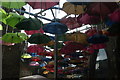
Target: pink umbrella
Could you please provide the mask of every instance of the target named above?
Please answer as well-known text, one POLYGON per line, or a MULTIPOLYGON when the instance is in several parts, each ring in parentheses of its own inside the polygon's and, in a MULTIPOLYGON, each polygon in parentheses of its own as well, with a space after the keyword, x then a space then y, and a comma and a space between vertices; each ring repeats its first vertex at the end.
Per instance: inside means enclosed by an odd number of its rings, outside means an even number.
POLYGON ((80 50, 84 48, 84 46, 79 43, 75 42, 72 42, 65 45, 65 46, 60 49, 60 52, 64 54, 67 54, 75 52, 76 50, 80 50))
POLYGON ((64 18, 60 20, 60 23, 62 23, 66 25, 68 25, 66 26, 70 29, 74 29, 77 28, 81 26, 81 24, 76 21, 78 20, 74 17, 67 17, 69 18, 64 18))
POLYGON ((117 9, 112 13, 109 15, 109 17, 112 21, 116 22, 120 22, 120 8, 118 9, 117 9))
POLYGON ((27 35, 31 35, 37 33, 44 33, 43 29, 42 28, 39 30, 31 30, 29 31, 25 30, 25 32, 27 35))
POLYGON ((32 45, 27 48, 27 52, 32 53, 37 53, 44 52, 45 49, 41 46, 37 45, 32 45))
POLYGON ((34 0, 34 2, 26 2, 31 6, 32 6, 33 9, 47 9, 52 7, 58 4, 59 4, 59 0, 56 0, 56 2, 53 2, 53 0, 34 0))
POLYGON ((77 19, 78 23, 87 24, 96 24, 100 23, 100 17, 96 16, 91 16, 86 13, 86 15, 85 13, 82 17, 81 15, 77 17, 77 19))

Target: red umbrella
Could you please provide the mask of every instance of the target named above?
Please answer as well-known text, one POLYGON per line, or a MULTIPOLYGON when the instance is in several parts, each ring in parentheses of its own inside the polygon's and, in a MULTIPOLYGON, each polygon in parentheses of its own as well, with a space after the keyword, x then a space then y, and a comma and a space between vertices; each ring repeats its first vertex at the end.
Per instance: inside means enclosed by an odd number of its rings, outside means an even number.
POLYGON ((77 28, 81 26, 80 23, 78 23, 76 18, 74 17, 67 17, 69 18, 64 18, 60 20, 60 23, 62 23, 66 25, 68 25, 66 26, 70 29, 74 29, 77 28))
POLYGON ((47 9, 52 7, 58 4, 59 4, 59 0, 58 0, 55 2, 52 1, 54 0, 34 0, 34 2, 26 2, 31 6, 32 6, 33 9, 47 9))
POLYGON ((27 52, 32 53, 37 53, 44 52, 45 49, 41 46, 36 45, 32 45, 27 48, 27 52))
POLYGON ((72 42, 65 45, 65 46, 60 49, 60 52, 64 54, 67 54, 75 52, 76 50, 80 50, 84 48, 84 46, 79 43, 75 42, 72 42))
POLYGON ((89 47, 92 47, 94 49, 102 49, 106 47, 106 44, 102 43, 100 44, 93 44, 89 47))
POLYGON ((25 30, 25 32, 27 35, 31 35, 37 33, 44 33, 44 30, 43 32, 42 28, 39 30, 28 30, 30 31, 25 30))
POLYGON ((90 16, 90 15, 86 13, 86 15, 85 13, 82 17, 81 15, 77 17, 77 19, 78 23, 85 24, 96 24, 100 23, 100 18, 97 16, 90 16))
POLYGON ((115 22, 120 22, 120 8, 118 9, 117 9, 111 14, 109 16, 110 19, 115 22))
POLYGON ((30 59, 33 61, 41 61, 41 59, 37 57, 34 57, 30 59))
POLYGON ((118 9, 118 7, 117 3, 113 2, 93 2, 95 3, 91 3, 87 8, 87 13, 91 15, 101 15, 99 16, 104 17, 115 10, 117 7, 118 9))

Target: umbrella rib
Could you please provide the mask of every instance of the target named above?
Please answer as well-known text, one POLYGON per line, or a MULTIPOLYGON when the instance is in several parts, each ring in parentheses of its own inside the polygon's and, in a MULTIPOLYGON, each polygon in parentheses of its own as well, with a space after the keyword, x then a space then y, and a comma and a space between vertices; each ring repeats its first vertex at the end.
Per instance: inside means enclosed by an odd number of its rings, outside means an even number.
POLYGON ((35 17, 37 17, 50 21, 54 22, 52 21, 55 21, 41 16, 39 16, 37 15, 32 13, 21 10, 17 9, 13 9, 20 12, 21 11, 23 13, 29 14, 35 17))

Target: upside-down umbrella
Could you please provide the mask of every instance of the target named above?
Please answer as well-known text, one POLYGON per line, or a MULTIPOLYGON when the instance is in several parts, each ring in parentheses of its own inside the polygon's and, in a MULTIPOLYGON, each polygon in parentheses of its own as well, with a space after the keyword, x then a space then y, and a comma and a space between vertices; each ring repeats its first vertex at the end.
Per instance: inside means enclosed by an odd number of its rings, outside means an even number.
POLYGON ((16 45, 14 43, 10 43, 2 41, 0 41, 0 44, 8 46, 16 45))
POLYGON ((118 7, 117 3, 113 2, 93 2, 95 3, 91 3, 87 8, 87 11, 86 12, 91 15, 100 15, 101 17, 105 17, 106 16, 110 13, 114 11, 117 7, 118 9, 118 7))
POLYGON ((6 24, 14 28, 15 28, 15 25, 23 19, 26 17, 19 15, 15 13, 10 12, 7 18, 6 19, 6 24))
POLYGON ((43 28, 44 32, 54 34, 62 34, 68 31, 68 29, 66 25, 58 22, 51 22, 53 23, 46 24, 43 28))
POLYGON ((32 56, 31 61, 40 61, 42 60, 38 57, 33 57, 32 56))
POLYGON ((40 30, 28 30, 30 31, 25 30, 25 32, 27 35, 31 35, 37 33, 44 33, 44 32, 41 27, 40 30))
POLYGON ((84 48, 86 46, 84 46, 79 43, 75 42, 70 42, 72 43, 69 43, 62 47, 60 50, 61 53, 66 54, 74 53, 76 50, 80 50, 84 48))
POLYGON ((2 6, 8 8, 14 8, 18 9, 22 7, 26 4, 24 1, 25 0, 18 0, 15 2, 9 1, 9 0, 5 2, 2 2, 2 6))
POLYGON ((32 34, 30 38, 28 40, 29 43, 34 44, 44 44, 50 42, 52 40, 49 38, 50 37, 44 34, 38 33, 34 34, 32 34))
POLYGON ((84 13, 84 7, 85 9, 86 5, 76 5, 70 3, 70 2, 66 2, 64 3, 62 9, 63 7, 63 11, 64 11, 68 14, 77 14, 75 15, 79 14, 84 13))
POLYGON ((80 23, 77 22, 77 18, 73 17, 67 17, 69 18, 64 18, 60 20, 60 23, 62 23, 66 25, 68 25, 66 26, 70 29, 74 29, 77 28, 81 26, 80 23))
POLYGON ((47 9, 59 4, 59 0, 58 0, 55 2, 52 1, 54 0, 35 0, 32 2, 26 2, 34 9, 47 9))
POLYGON ((2 36, 2 40, 5 42, 14 43, 22 43, 20 42, 24 41, 28 39, 28 36, 26 34, 22 33, 7 33, 2 36))
POLYGON ((86 13, 87 14, 81 15, 83 16, 79 15, 77 18, 78 23, 85 24, 96 24, 100 23, 100 17, 98 16, 90 16, 90 15, 86 13))
POLYGON ((41 46, 36 45, 32 45, 27 48, 27 52, 32 53, 37 53, 44 52, 45 48, 41 46))
POLYGON ((96 34, 92 36, 87 39, 88 43, 96 44, 108 42, 109 39, 106 35, 96 34))
POLYGON ((18 23, 14 26, 18 28, 16 29, 25 30, 39 30, 43 25, 42 21, 38 20, 40 19, 32 18, 27 18, 23 19, 18 23))
POLYGON ((70 34, 66 34, 66 37, 68 40, 80 43, 84 45, 88 44, 87 39, 88 38, 86 34, 78 32, 77 32, 70 34))
POLYGON ((120 22, 120 9, 116 9, 113 13, 109 14, 110 21, 111 20, 114 22, 120 22))

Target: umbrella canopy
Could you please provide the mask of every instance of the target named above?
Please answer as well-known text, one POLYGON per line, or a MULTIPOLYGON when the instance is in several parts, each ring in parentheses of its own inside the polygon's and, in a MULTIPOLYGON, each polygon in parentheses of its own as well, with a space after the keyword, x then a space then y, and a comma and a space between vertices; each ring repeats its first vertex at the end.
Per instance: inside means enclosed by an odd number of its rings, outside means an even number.
POLYGON ((14 8, 18 9, 24 6, 25 4, 26 3, 22 0, 19 0, 15 2, 12 2, 8 0, 8 2, 2 2, 2 6, 8 8, 14 8))
POLYGON ((117 7, 118 9, 118 7, 117 3, 113 2, 93 2, 95 3, 91 3, 87 8, 87 13, 91 15, 100 15, 101 17, 105 17, 106 16, 110 13, 113 12, 117 7))
POLYGON ((28 40, 29 43, 34 44, 44 44, 50 42, 52 40, 49 38, 50 37, 44 34, 38 33, 34 34, 32 34, 30 38, 28 40))
POLYGON ((31 66, 39 66, 41 64, 37 63, 39 62, 33 61, 28 64, 31 66))
POLYGON ((116 9, 113 13, 109 14, 110 21, 111 20, 114 22, 120 22, 120 8, 118 9, 116 9))
POLYGON ((41 1, 37 0, 34 0, 34 2, 26 2, 34 9, 47 9, 59 4, 59 0, 58 0, 55 2, 52 1, 54 0, 39 0, 41 1))
POLYGON ((81 16, 81 15, 77 17, 77 19, 78 23, 85 24, 96 24, 100 23, 100 17, 96 16, 91 16, 86 13, 87 14, 85 14, 81 16))
POLYGON ((86 5, 76 5, 70 3, 70 2, 66 2, 64 3, 62 9, 63 7, 63 11, 64 11, 68 14, 79 14, 84 13, 84 7, 85 9, 86 5))
POLYGON ((7 14, 6 11, 4 11, 1 7, 0 9, 0 21, 4 22, 2 23, 6 23, 5 17, 6 18, 7 18, 7 14))
POLYGON ((62 23, 66 25, 68 25, 66 26, 70 29, 74 29, 77 28, 81 26, 80 23, 77 22, 77 18, 73 17, 67 17, 69 18, 64 18, 60 20, 60 23, 62 23))
POLYGON ((28 58, 28 59, 33 57, 29 54, 27 53, 23 53, 25 54, 22 54, 21 58, 28 58))
POLYGON ((41 27, 40 30, 28 30, 30 31, 25 30, 25 32, 27 35, 31 35, 37 33, 44 33, 43 29, 41 27))
POLYGON ((78 32, 70 34, 66 34, 66 38, 71 41, 77 42, 85 45, 88 44, 87 39, 88 38, 86 34, 78 32))
POLYGON ((8 17, 6 19, 6 24, 14 28, 15 28, 15 25, 23 19, 26 17, 19 15, 15 13, 9 13, 8 17))
POLYGON ((86 46, 84 46, 79 43, 75 42, 70 42, 72 43, 69 43, 64 46, 60 49, 60 52, 64 54, 68 54, 76 52, 76 50, 80 50, 84 48, 86 46))
POLYGON ((109 38, 107 36, 98 34, 96 34, 88 38, 88 42, 94 44, 96 44, 108 42, 109 38))
POLYGON ((38 30, 42 27, 40 26, 43 26, 42 20, 41 22, 39 19, 33 18, 26 18, 24 19, 23 19, 18 23, 14 26, 18 28, 16 29, 25 30, 38 30))
POLYGON ((31 61, 41 61, 41 59, 37 57, 33 57, 32 59, 31 57, 31 61))
POLYGON ((7 33, 3 35, 2 39, 4 42, 15 43, 22 43, 20 42, 24 41, 28 39, 28 36, 23 33, 7 33))
POLYGON ((61 23, 55 22, 51 22, 53 23, 50 23, 44 26, 43 29, 46 33, 57 34, 62 34, 68 31, 68 30, 67 26, 61 23))
POLYGON ((27 52, 32 53, 37 53, 44 52, 45 48, 44 50, 44 47, 36 45, 32 45, 27 48, 27 52))
POLYGON ((97 34, 97 30, 94 28, 92 29, 90 29, 85 32, 87 35, 89 37, 94 35, 97 34))

